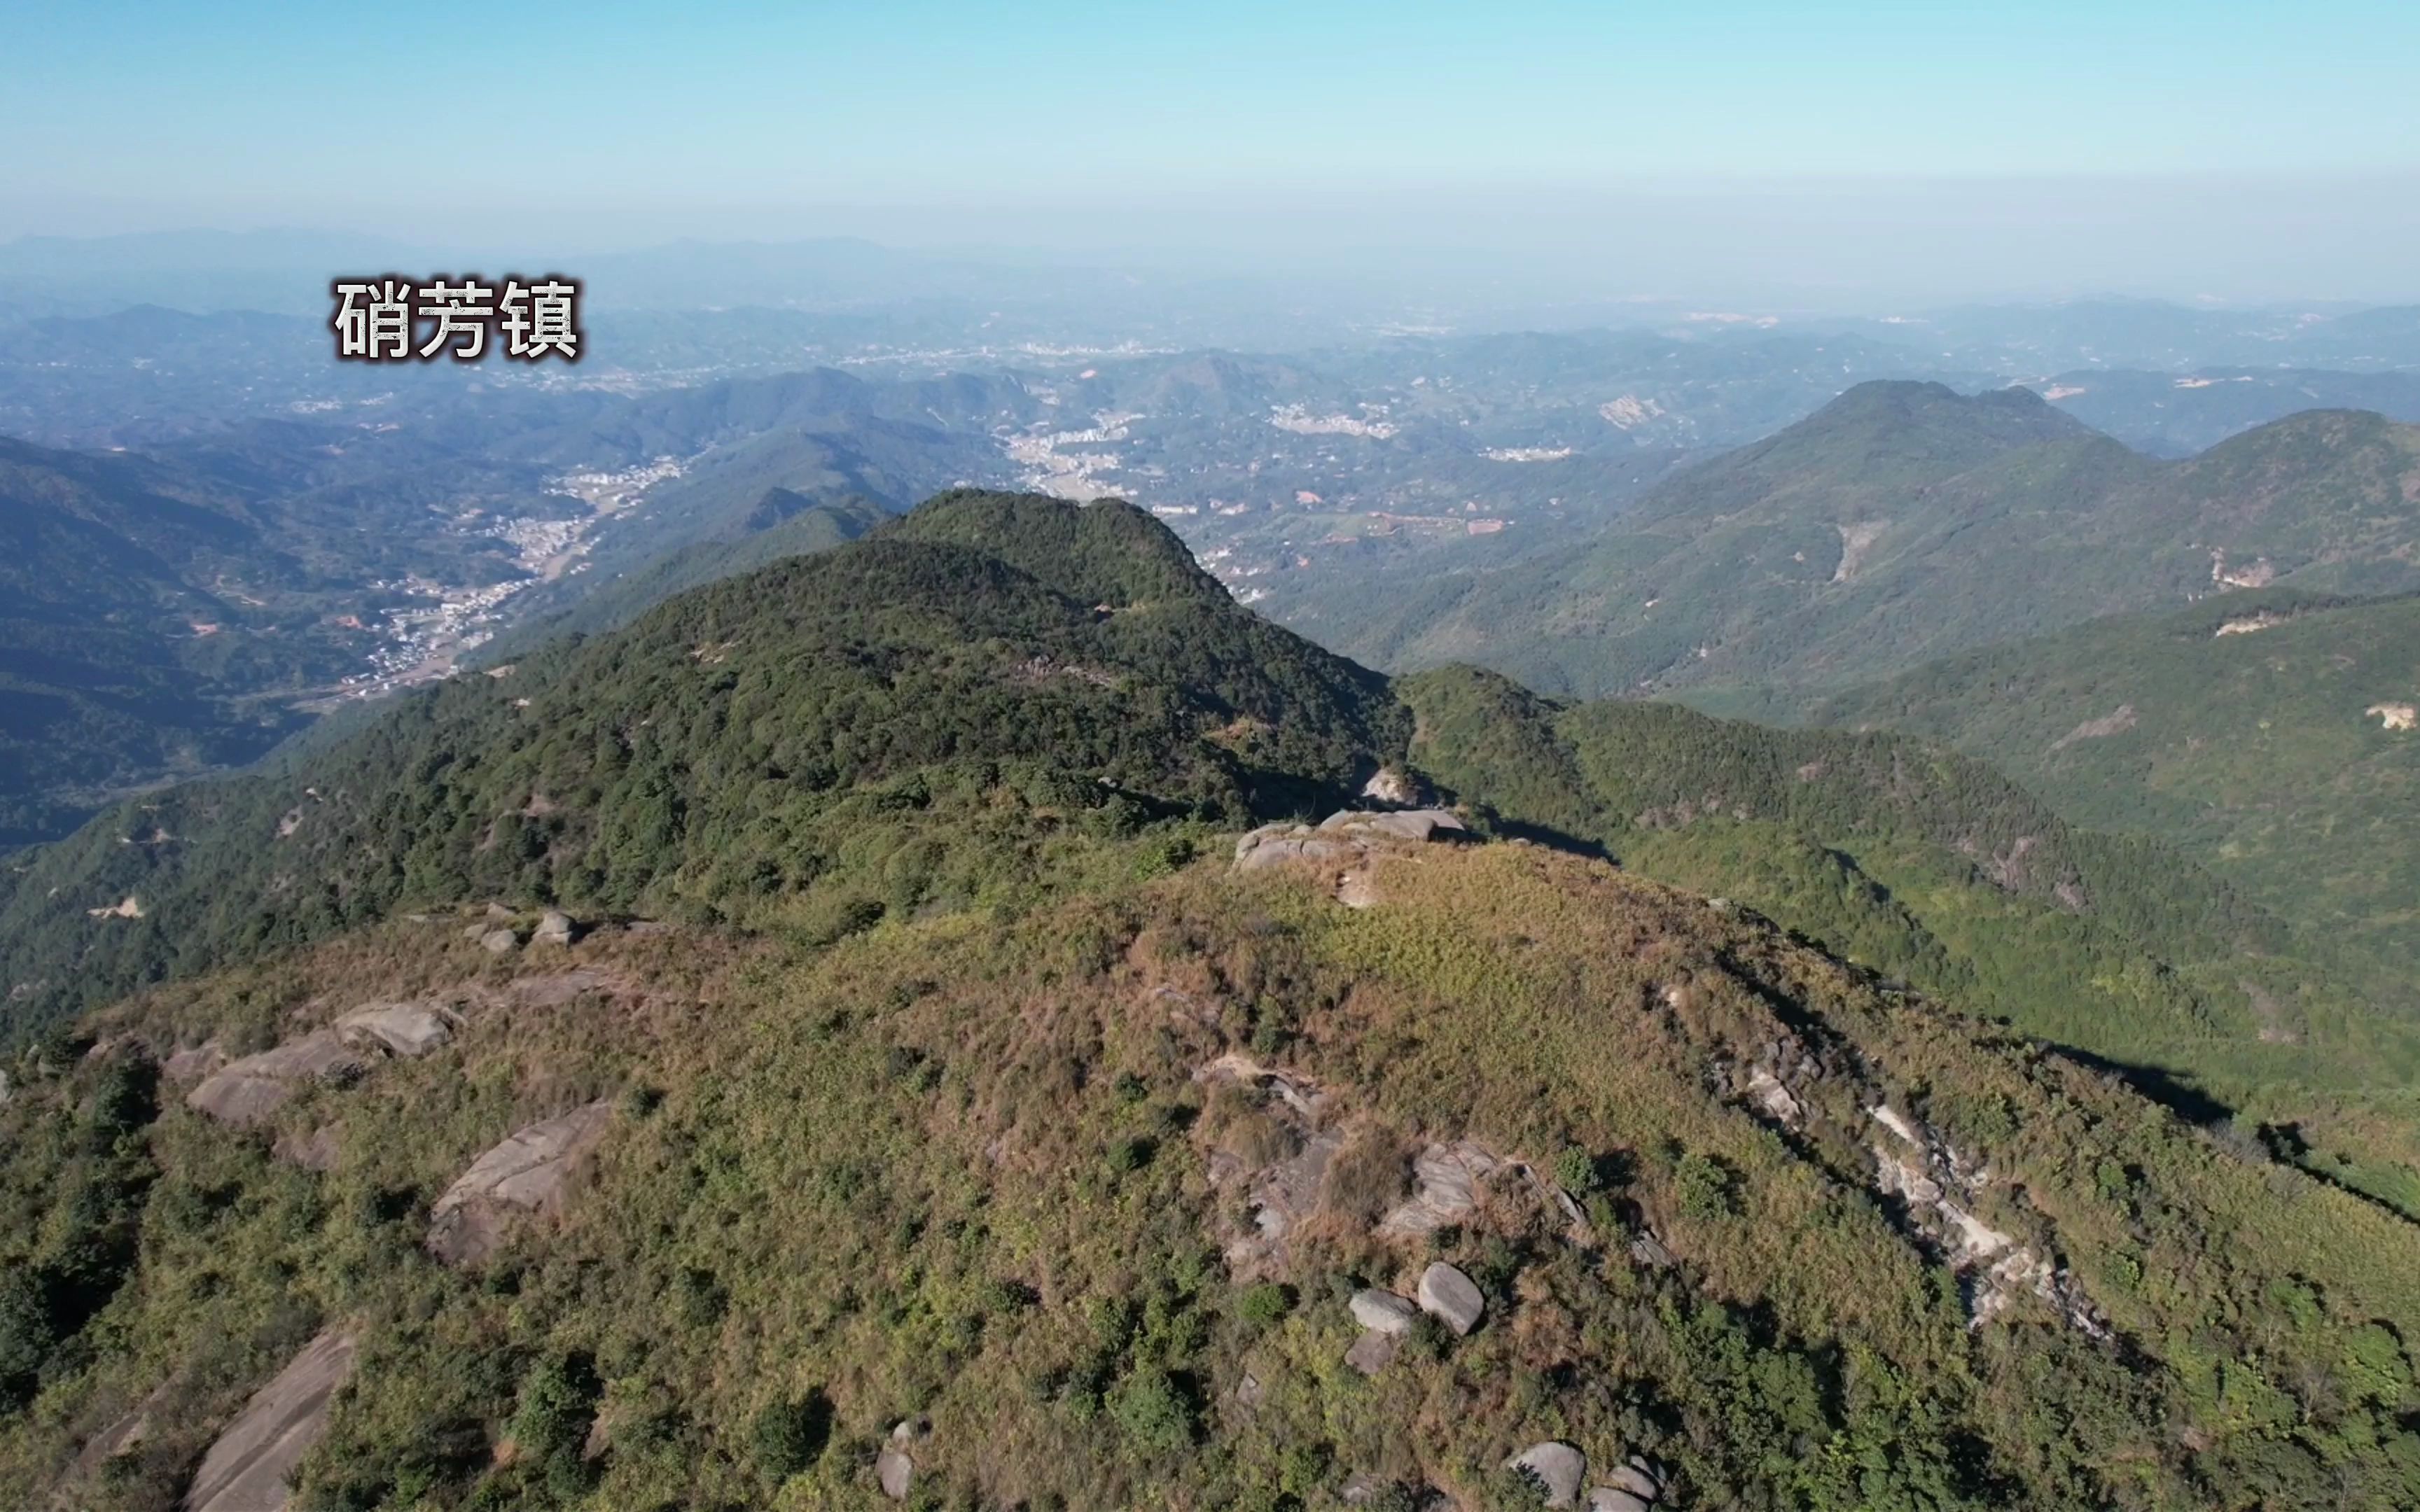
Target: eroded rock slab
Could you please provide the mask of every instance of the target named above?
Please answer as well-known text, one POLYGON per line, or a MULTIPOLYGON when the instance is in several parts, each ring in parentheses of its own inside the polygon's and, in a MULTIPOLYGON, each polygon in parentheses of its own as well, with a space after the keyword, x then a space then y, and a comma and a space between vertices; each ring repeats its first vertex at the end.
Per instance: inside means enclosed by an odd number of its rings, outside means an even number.
POLYGON ((613 1119, 610 1101, 601 1100, 521 1129, 480 1156, 435 1203, 427 1246, 442 1263, 458 1266, 476 1264, 498 1247, 506 1226, 519 1216, 558 1211, 567 1184, 580 1164, 602 1139, 613 1119))
POLYGON ((1382 1217, 1377 1231, 1384 1237, 1399 1239, 1424 1237, 1444 1227, 1464 1223, 1478 1211, 1481 1182, 1499 1168, 1502 1161, 1478 1143, 1465 1139, 1452 1145, 1430 1144, 1413 1159, 1414 1187, 1412 1196, 1382 1217))
POLYGON ((332 1328, 316 1337, 281 1373, 256 1393, 209 1449, 182 1504, 188 1512, 282 1512, 288 1504, 287 1478, 325 1430, 332 1397, 352 1372, 357 1342, 348 1334, 332 1328))
POLYGON ((236 1127, 252 1127, 268 1119, 303 1086, 313 1081, 338 1081, 359 1074, 366 1068, 358 1052, 345 1042, 334 1030, 322 1029, 258 1054, 231 1062, 206 1078, 186 1096, 189 1107, 236 1127))
POLYGON ((448 1043, 459 1026, 459 1019, 446 1005, 432 1001, 369 1003, 336 1021, 335 1032, 349 1043, 375 1045, 391 1054, 409 1058, 426 1055, 448 1043))

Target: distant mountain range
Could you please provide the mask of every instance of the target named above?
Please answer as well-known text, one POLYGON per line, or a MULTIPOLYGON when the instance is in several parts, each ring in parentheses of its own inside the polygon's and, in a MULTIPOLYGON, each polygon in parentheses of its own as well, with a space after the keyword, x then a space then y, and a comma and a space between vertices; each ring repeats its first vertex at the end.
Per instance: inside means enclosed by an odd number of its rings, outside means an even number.
POLYGON ((1361 593, 1301 610, 1291 623, 1354 656, 1400 668, 1477 659, 1551 690, 1582 694, 1665 692, 1764 682, 1807 686, 1868 679, 1958 650, 2235 587, 2282 583, 2370 594, 2420 586, 2420 431, 2360 411, 2309 411, 2249 431, 2182 463, 2151 460, 2077 423, 2025 389, 1962 396, 1936 383, 1860 384, 1803 423, 1659 484, 1582 551, 1515 559, 1477 571, 1373 577, 1361 593))

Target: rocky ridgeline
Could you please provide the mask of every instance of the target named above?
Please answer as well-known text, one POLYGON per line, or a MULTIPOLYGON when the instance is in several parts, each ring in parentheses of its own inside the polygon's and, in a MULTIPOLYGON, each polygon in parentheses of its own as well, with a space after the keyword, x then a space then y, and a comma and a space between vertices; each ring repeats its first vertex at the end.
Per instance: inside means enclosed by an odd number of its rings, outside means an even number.
POLYGON ((1880 1190, 1902 1197, 1911 1214, 1962 1281, 1970 1310, 1970 1327, 1979 1328, 2007 1310, 2022 1294, 2032 1293, 2056 1310, 2070 1324, 2098 1340, 2110 1337, 2109 1330, 2065 1267, 1979 1220, 1972 1207, 1984 1191, 2007 1184, 1987 1166, 1960 1152, 1932 1129, 1878 1103, 1866 1110, 1879 1130, 1870 1142, 1880 1190))
POLYGON ((2109 1337, 2108 1329, 2063 1264, 1983 1222, 1975 1211, 1978 1200, 1994 1190, 2022 1204, 2024 1195, 1983 1162, 1956 1149, 1933 1128, 1893 1108, 1864 1067, 1836 1071, 1823 1053, 1786 1032, 1762 1044, 1754 1064, 1720 1063, 1714 1079, 1731 1097, 1792 1134, 1807 1134, 1822 1123, 1826 1133, 1859 1141, 1872 1163, 1869 1183, 1875 1194, 1900 1201, 1917 1238, 1960 1277, 1972 1328, 1981 1328, 2027 1294, 2038 1297, 2075 1328, 2099 1340, 2109 1337))

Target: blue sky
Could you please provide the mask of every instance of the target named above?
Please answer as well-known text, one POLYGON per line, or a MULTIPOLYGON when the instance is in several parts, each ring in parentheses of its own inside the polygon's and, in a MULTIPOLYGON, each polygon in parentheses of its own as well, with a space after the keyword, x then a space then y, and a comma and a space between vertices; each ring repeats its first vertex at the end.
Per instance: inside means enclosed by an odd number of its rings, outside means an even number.
POLYGON ((1606 193, 1792 194, 1836 186, 2011 183, 2022 195, 2128 179, 2207 196, 2240 183, 2324 196, 2340 183, 2346 222, 2317 210, 2316 235, 2370 235, 2381 183, 2420 182, 2420 5, 2402 3, 1795 4, 1001 6, 929 3, 727 6, 128 4, 10 0, 0 26, 9 85, 0 101, 0 234, 314 224, 425 238, 435 229, 633 243, 686 228, 719 237, 856 230, 915 242, 983 241, 954 228, 997 225, 1003 239, 1043 245, 1227 208, 1242 222, 1326 203, 1434 206, 1448 223, 1492 203, 1606 193))

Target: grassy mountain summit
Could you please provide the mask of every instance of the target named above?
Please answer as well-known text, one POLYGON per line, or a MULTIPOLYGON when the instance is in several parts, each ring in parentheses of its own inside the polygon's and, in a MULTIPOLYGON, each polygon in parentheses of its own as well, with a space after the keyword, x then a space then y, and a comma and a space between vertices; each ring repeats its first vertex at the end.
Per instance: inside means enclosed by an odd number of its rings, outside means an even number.
POLYGON ((2420 430, 2358 412, 2311 411, 2249 431, 2184 462, 2159 463, 2086 428, 2022 388, 1964 397, 1936 383, 1863 383, 1795 426, 1661 483, 1582 554, 1527 558, 1413 584, 1373 580, 1365 600, 1333 608, 1314 626, 1327 643, 1379 664, 1410 667, 1473 659, 1549 691, 1597 694, 1720 687, 1750 681, 1808 686, 1869 678, 1955 651, 2228 586, 2276 581, 2371 592, 2420 585, 2410 560, 2420 531, 2420 430))
POLYGON ((0 1241, 0 1296, 56 1302, 0 1312, 0 1495, 165 1512, 196 1476, 225 1483, 246 1461, 214 1443, 238 1420, 283 1424, 301 1508, 769 1506, 1126 1506, 1537 1508, 1541 1486, 1506 1466, 1538 1443, 1567 1445, 1590 1487, 1642 1484, 1657 1507, 2396 1507, 2420 1489, 2410 1335, 2420 1323, 2420 1237, 2378 1207, 2181 1123, 2109 1078, 1941 1007, 1886 993, 1768 924, 1543 846, 1432 844, 1375 856, 1360 908, 1310 869, 1232 872, 1222 854, 1160 878, 1068 893, 1013 921, 975 911, 892 919, 842 942, 612 930, 498 958, 459 936, 458 914, 375 927, 278 962, 144 996, 92 1022, 94 1055, 66 1045, 18 1064, 0 1174, 22 1209, 62 1215, 0 1241), (371 1004, 437 1028, 231 1122, 226 1056, 329 1035, 371 1004), (579 1127, 535 1211, 500 1204, 476 1258, 444 1242, 461 1186, 521 1134, 579 1127), (1437 1270, 1464 1283, 1475 1311, 1447 1313, 1437 1270))

